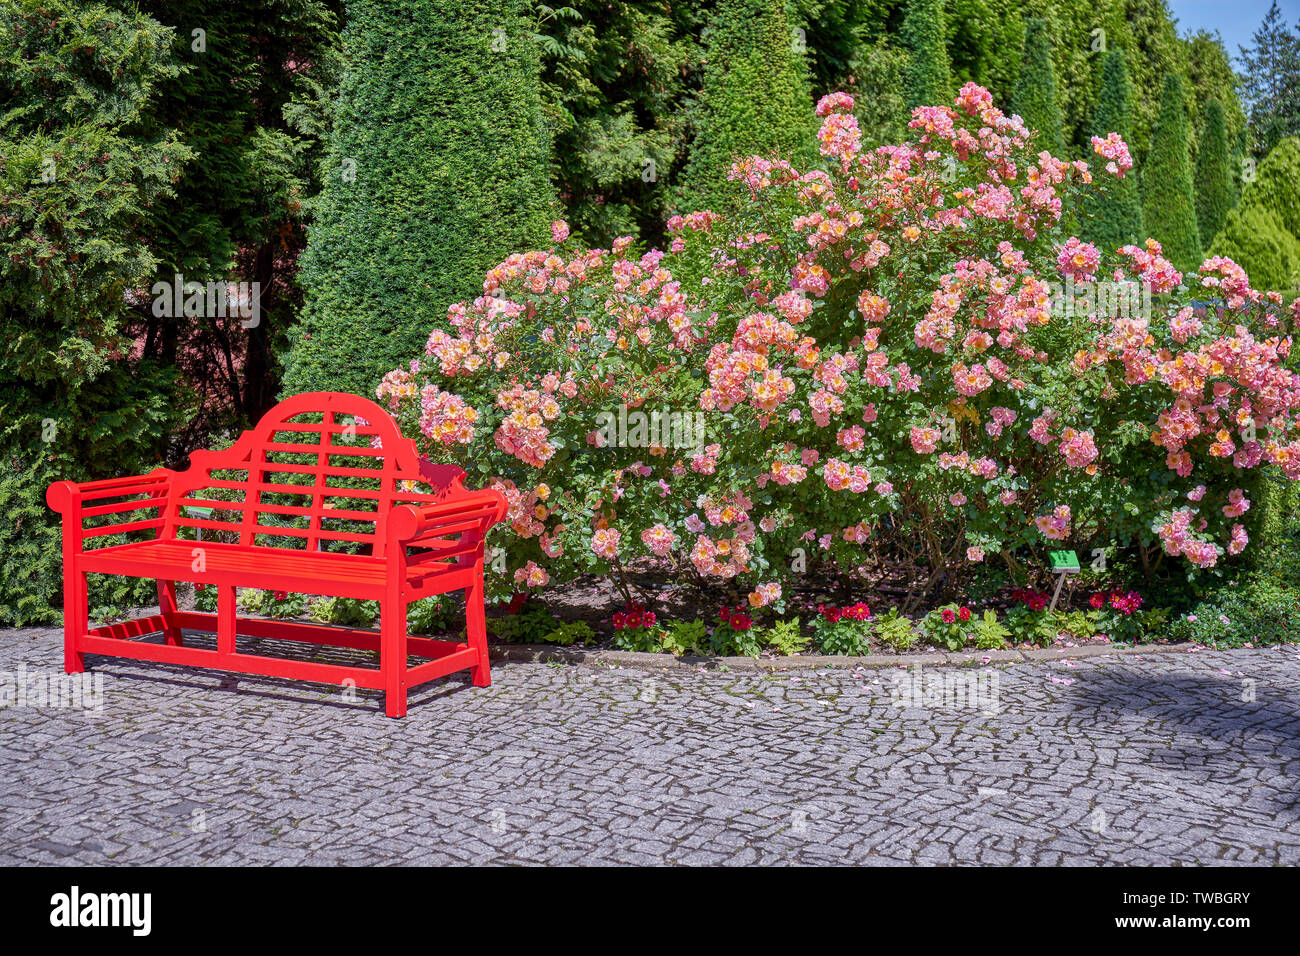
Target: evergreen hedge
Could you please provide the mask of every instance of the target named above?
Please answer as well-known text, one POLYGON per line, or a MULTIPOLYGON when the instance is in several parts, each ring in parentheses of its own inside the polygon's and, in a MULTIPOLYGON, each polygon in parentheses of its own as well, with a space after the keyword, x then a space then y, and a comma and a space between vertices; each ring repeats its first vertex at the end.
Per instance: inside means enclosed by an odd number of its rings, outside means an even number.
POLYGON ((909 53, 909 59, 903 75, 904 98, 907 109, 923 105, 945 105, 951 101, 953 94, 949 57, 945 42, 946 24, 943 0, 909 0, 900 33, 900 39, 909 53))
POLYGON ((1256 168, 1254 181, 1247 184, 1243 191, 1242 203, 1272 211, 1278 218, 1282 226, 1294 236, 1300 238, 1300 137, 1287 137, 1279 141, 1256 168))
MULTIPOLYGON (((1084 203, 1089 219, 1082 229, 1089 240, 1108 250, 1114 250, 1125 244, 1140 242, 1144 238, 1141 203, 1138 188, 1138 172, 1135 168, 1122 179, 1109 183, 1105 192, 1096 192, 1084 203)), ((1102 67, 1101 86, 1089 133, 1104 138, 1109 132, 1118 132, 1128 143, 1132 132, 1132 85, 1128 74, 1126 54, 1121 50, 1112 48, 1105 56, 1102 67)))
POLYGON ((483 273, 512 253, 547 241, 548 222, 559 214, 549 180, 549 137, 541 118, 537 55, 522 0, 466 0, 450 5, 421 0, 399 4, 361 0, 350 4, 342 42, 346 66, 337 97, 320 195, 302 261, 303 315, 285 360, 284 396, 312 390, 339 390, 370 397, 383 374, 421 352, 430 328, 445 322, 448 305, 480 293, 483 273))
POLYGON ((1293 290, 1300 282, 1300 241, 1286 229, 1278 215, 1270 209, 1253 206, 1231 210, 1226 218, 1223 228, 1212 243, 1210 254, 1230 257, 1246 270, 1255 288, 1280 291, 1293 290))
POLYGON ((1143 219, 1147 232, 1162 243, 1164 254, 1182 271, 1194 270, 1201 262, 1201 245, 1196 215, 1196 206, 1189 153, 1189 134, 1182 79, 1175 73, 1168 73, 1165 78, 1160 113, 1153 133, 1151 146, 1142 173, 1143 219))
POLYGON ((1028 128, 1037 132, 1037 146, 1059 157, 1064 154, 1061 113, 1057 97, 1056 82, 1047 22, 1039 17, 1027 21, 1021 68, 1012 101, 1012 111, 1021 116, 1028 128))
POLYGON ((722 209, 734 191, 727 185, 727 172, 734 159, 750 155, 780 153, 800 167, 817 156, 813 104, 798 34, 786 15, 784 5, 766 0, 720 0, 708 31, 705 70, 695 114, 696 132, 682 176, 679 192, 679 207, 684 210, 722 209))
POLYGON ((1195 178, 1197 217, 1199 234, 1206 242, 1214 238, 1223 226, 1228 213, 1236 203, 1230 174, 1228 142, 1223 106, 1218 100, 1209 100, 1205 106, 1205 118, 1197 157, 1195 178))

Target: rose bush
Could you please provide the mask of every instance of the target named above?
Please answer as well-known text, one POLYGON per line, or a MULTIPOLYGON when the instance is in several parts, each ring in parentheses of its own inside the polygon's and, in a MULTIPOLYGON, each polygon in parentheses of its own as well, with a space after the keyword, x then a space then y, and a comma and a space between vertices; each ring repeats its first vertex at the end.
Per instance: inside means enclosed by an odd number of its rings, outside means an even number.
POLYGON ((1078 238, 1080 198, 1125 176, 1133 164, 1120 137, 1093 138, 1094 162, 1064 161, 1034 148, 1031 131, 994 107, 987 91, 967 83, 952 105, 915 109, 912 142, 863 152, 847 94, 831 94, 817 105, 825 168, 801 172, 779 158, 751 157, 734 165, 735 208, 673 217, 670 249, 638 253, 625 238, 608 250, 573 248, 564 223, 555 223, 553 248, 516 254, 487 274, 482 297, 450 308, 448 327, 433 330, 424 356, 389 374, 377 392, 432 458, 464 464, 474 480, 503 489, 510 502, 509 523, 495 533, 508 562, 493 591, 544 587, 586 572, 612 573, 622 584, 632 562, 650 563, 698 581, 737 579, 753 606, 781 605, 784 586, 805 570, 856 576, 900 569, 911 583, 907 608, 995 557, 1014 572, 1049 547, 1134 547, 1145 568, 1168 554, 1205 569, 1248 546, 1256 486, 1265 468, 1300 477, 1300 380, 1287 366, 1295 315, 1227 258, 1208 259, 1193 277, 1176 272, 1156 242, 1104 251, 1078 238))

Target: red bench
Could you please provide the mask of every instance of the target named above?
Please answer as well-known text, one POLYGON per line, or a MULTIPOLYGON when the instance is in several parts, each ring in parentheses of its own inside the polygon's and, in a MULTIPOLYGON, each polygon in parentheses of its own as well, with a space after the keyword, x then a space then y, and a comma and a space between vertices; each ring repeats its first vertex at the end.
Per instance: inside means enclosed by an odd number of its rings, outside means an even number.
POLYGON ((187 470, 156 469, 147 475, 82 483, 56 482, 47 489, 47 503, 63 516, 65 668, 69 674, 84 671, 84 654, 89 653, 384 690, 388 717, 405 716, 408 688, 468 668, 475 686, 490 685, 483 596, 484 540, 489 529, 506 515, 506 498, 496 490, 468 491, 460 468, 421 461, 413 441, 402 437, 389 415, 372 401, 342 393, 305 393, 281 402, 227 451, 196 451, 187 470), (236 616, 236 586, 379 601, 381 607, 380 632, 236 616), (87 573, 127 575, 157 580, 160 614, 90 629, 87 603, 87 573), (406 607, 419 598, 461 590, 465 591, 467 639, 464 643, 408 636, 406 607), (237 635, 380 651, 379 668, 290 659, 240 652, 237 635), (177 608, 175 581, 217 587, 217 614, 189 613, 177 608), (185 646, 183 629, 215 632, 215 649, 185 646), (408 654, 429 660, 408 667, 408 654))

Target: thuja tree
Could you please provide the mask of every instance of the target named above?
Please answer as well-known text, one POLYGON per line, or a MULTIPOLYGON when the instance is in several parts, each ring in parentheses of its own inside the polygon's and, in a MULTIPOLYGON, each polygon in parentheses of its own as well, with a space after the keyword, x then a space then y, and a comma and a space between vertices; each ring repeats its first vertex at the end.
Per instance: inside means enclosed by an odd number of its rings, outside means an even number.
MULTIPOLYGON (((154 279, 171 287, 177 274, 196 282, 234 280, 258 284, 257 321, 228 309, 221 314, 185 315, 154 307, 156 299, 142 295, 130 329, 146 355, 181 369, 195 397, 195 414, 173 440, 174 458, 205 442, 208 432, 255 422, 276 398, 279 377, 277 355, 283 352, 300 297, 294 282, 297 257, 303 244, 307 197, 316 192, 313 161, 320 142, 317 130, 291 127, 285 108, 309 97, 313 83, 329 81, 338 32, 339 0, 291 0, 257 7, 220 0, 143 0, 138 7, 174 30, 172 47, 182 72, 160 85, 156 113, 159 122, 177 128, 194 154, 172 195, 153 204, 144 233, 159 264, 154 279)), ((117 0, 119 6, 136 6, 135 0, 117 0)))
POLYGON ((726 172, 733 159, 753 154, 781 153, 808 159, 815 154, 815 126, 808 120, 811 101, 803 55, 803 42, 786 15, 784 5, 766 0, 720 0, 707 31, 706 66, 694 119, 696 133, 682 177, 679 204, 685 211, 724 206, 733 192, 726 186, 726 172))
POLYGON ((921 105, 947 101, 951 93, 951 77, 949 57, 945 42, 945 27, 944 4, 941 0, 909 0, 899 36, 910 57, 903 76, 904 103, 908 109, 921 105))
MULTIPOLYGON (((1084 203, 1086 217, 1084 231, 1091 240, 1107 250, 1140 240, 1142 231, 1142 211, 1136 175, 1109 181, 1105 193, 1099 188, 1086 196, 1084 203)), ((1132 131, 1132 88, 1127 69, 1126 56, 1122 50, 1114 49, 1107 53, 1103 62, 1100 92, 1090 131, 1093 136, 1105 137, 1113 131, 1127 141, 1132 131)))
POLYGON ((1148 232, 1162 243, 1167 256, 1181 268, 1191 268, 1199 258, 1201 249, 1188 144, 1189 134, 1182 81, 1177 74, 1169 73, 1165 79, 1160 115, 1154 130, 1151 147, 1142 171, 1143 220, 1148 232))
POLYGON ((1057 99, 1056 84, 1046 20, 1035 18, 1028 21, 1023 49, 1023 62, 1012 100, 1012 110, 1021 117, 1029 128, 1038 131, 1039 145, 1057 155, 1064 151, 1061 114, 1057 99))
MULTIPOLYGON (((51 481, 143 472, 157 462, 160 445, 184 407, 170 371, 152 360, 132 358, 132 342, 121 334, 129 311, 124 295, 151 275, 157 264, 140 235, 150 206, 169 194, 189 153, 174 134, 140 135, 156 105, 158 85, 177 76, 169 31, 147 16, 64 0, 25 1, 0 5, 0 305, 0 325, 5 341, 0 364, 0 623, 45 623, 57 620, 60 569, 59 527, 42 499, 51 481)), ((92 606, 131 600, 127 585, 110 593, 99 578, 92 579, 92 606)))
POLYGON ((1258 167, 1254 181, 1245 185, 1240 206, 1229 211, 1222 228, 1212 241, 1211 253, 1231 258, 1246 267, 1258 287, 1288 292, 1300 286, 1300 240, 1296 237, 1300 226, 1300 139, 1289 137, 1280 141, 1258 167))
POLYGON ((1161 108, 1164 80, 1167 73, 1180 70, 1185 58, 1165 0, 1125 0, 1122 35, 1112 33, 1108 42, 1110 46, 1122 47, 1125 51, 1134 93, 1132 152, 1141 168, 1151 147, 1153 133, 1161 108))
POLYGON ((475 291, 474 277, 513 249, 543 236, 556 207, 549 179, 549 137, 541 118, 537 51, 522 1, 471 0, 448 6, 423 0, 401 5, 362 0, 350 6, 343 38, 345 68, 336 97, 320 195, 300 267, 305 309, 285 361, 284 394, 320 389, 370 394, 386 369, 420 351, 431 324, 445 321, 448 304, 475 291))
MULTIPOLYGON (((1197 115, 1203 116, 1210 100, 1220 104, 1230 154, 1248 139, 1248 125, 1238 92, 1240 80, 1232 65, 1232 60, 1218 34, 1200 30, 1180 42, 1184 50, 1183 73, 1197 115)), ((1199 151, 1200 141, 1199 134, 1195 145, 1199 151)), ((1202 235, 1203 242, 1207 242, 1210 237, 1202 235)))
POLYGON ((569 4, 542 12, 538 28, 544 112, 554 129, 553 173, 574 235, 594 244, 607 244, 619 235, 660 236, 671 171, 685 151, 683 102, 691 75, 688 64, 698 57, 699 43, 690 23, 679 25, 673 16, 686 14, 650 0, 575 0, 569 4))
POLYGON ((1218 100, 1210 100, 1205 106, 1205 118, 1197 156, 1195 180, 1197 217, 1199 234, 1207 243, 1217 235, 1223 225, 1228 213, 1235 204, 1229 165, 1228 140, 1223 106, 1218 100))

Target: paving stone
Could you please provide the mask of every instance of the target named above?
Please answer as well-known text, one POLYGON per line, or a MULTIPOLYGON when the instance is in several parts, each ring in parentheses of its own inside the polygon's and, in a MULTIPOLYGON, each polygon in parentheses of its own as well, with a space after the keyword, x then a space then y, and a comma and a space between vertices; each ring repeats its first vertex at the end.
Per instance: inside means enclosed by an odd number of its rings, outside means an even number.
MULTIPOLYGON (((580 864, 1154 864, 1295 865, 1300 862, 1300 651, 1285 648, 1133 656, 1101 655, 984 667, 922 667, 926 679, 983 679, 996 689, 996 707, 950 695, 903 708, 894 702, 895 670, 723 671, 678 665, 650 670, 604 664, 497 663, 491 688, 473 689, 460 674, 416 690, 405 720, 385 719, 380 695, 362 691, 349 698, 330 687, 94 657, 87 661, 105 683, 102 711, 8 706, 0 718, 0 864, 580 864)), ((0 630, 0 673, 56 671, 63 657, 55 629, 0 630)), ((346 649, 307 650, 324 660, 355 662, 346 649)), ((287 647, 265 640, 261 652, 284 653, 287 647)))

